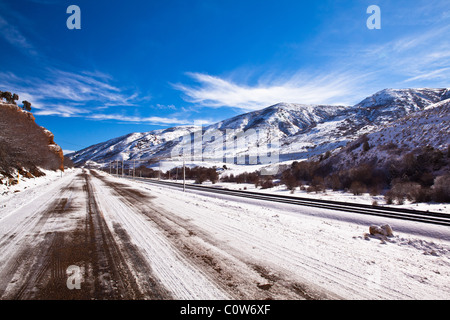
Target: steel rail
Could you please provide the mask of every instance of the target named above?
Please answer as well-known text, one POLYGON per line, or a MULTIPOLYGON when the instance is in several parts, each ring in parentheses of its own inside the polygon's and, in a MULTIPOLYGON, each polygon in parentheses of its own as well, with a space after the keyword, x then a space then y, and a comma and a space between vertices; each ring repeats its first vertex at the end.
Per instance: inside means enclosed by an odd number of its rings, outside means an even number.
MULTIPOLYGON (((188 189, 247 198, 268 201, 297 205, 349 212, 391 218, 407 220, 434 224, 439 225, 450 226, 450 214, 402 208, 383 207, 371 205, 328 200, 316 199, 284 195, 265 194, 258 192, 228 189, 190 184, 186 184, 184 188, 188 189)), ((183 184, 181 183, 145 178, 135 178, 133 179, 155 184, 169 186, 179 188, 183 188, 183 184)))

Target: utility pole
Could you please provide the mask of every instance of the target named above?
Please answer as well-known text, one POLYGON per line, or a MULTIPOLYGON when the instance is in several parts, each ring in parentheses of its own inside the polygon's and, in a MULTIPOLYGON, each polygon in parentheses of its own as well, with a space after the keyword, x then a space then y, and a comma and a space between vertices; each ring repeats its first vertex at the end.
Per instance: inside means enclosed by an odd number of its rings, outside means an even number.
POLYGON ((124 162, 122 159, 122 174, 121 174, 123 178, 124 176, 124 162))
POLYGON ((185 192, 185 160, 183 160, 183 192, 185 192))
POLYGON ((135 159, 133 159, 133 180, 135 177, 135 159))

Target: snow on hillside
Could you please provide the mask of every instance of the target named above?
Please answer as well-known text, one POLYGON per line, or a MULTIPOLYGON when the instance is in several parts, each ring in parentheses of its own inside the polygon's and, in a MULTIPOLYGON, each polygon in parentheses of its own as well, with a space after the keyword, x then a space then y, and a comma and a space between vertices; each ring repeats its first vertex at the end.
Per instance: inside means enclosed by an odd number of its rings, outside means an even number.
POLYGON ((169 152, 177 139, 198 130, 198 127, 192 126, 186 126, 184 127, 177 127, 152 131, 144 133, 133 133, 106 141, 106 142, 97 144, 68 155, 75 163, 84 163, 89 160, 97 162, 114 161, 118 160, 120 161, 125 160, 155 157, 166 157, 171 154, 169 152))
POLYGON ((424 109, 410 114, 402 118, 385 125, 367 135, 368 142, 370 147, 368 151, 362 153, 362 144, 357 148, 349 152, 345 148, 338 154, 340 158, 340 163, 345 166, 345 162, 354 166, 360 163, 366 163, 376 159, 379 165, 396 158, 400 159, 407 153, 422 149, 427 146, 446 152, 450 142, 450 98, 437 103, 429 105, 424 109))
POLYGON ((354 107, 376 109, 381 106, 384 112, 392 112, 401 113, 403 116, 410 112, 421 110, 431 104, 450 98, 450 93, 449 89, 433 89, 424 88, 420 89, 385 89, 365 99, 354 107))
POLYGON ((441 150, 447 148, 450 141, 450 99, 445 100, 428 106, 425 110, 416 112, 396 121, 380 130, 368 135, 369 139, 376 145, 383 144, 390 142, 400 145, 410 150, 422 145, 429 145, 441 150))
POLYGON ((280 132, 279 138, 284 136, 294 134, 311 126, 324 121, 339 114, 347 108, 340 106, 314 105, 291 104, 285 103, 280 103, 260 110, 237 116, 227 120, 219 122, 208 127, 207 130, 221 130, 230 129, 239 130, 258 129, 277 128, 280 132))
MULTIPOLYGON (((308 130, 323 122, 331 119, 342 113, 347 108, 340 106, 316 106, 281 103, 261 110, 248 113, 231 118, 203 128, 203 152, 203 157, 209 159, 217 157, 221 158, 224 143, 231 143, 235 136, 243 132, 259 134, 258 143, 263 144, 276 140, 281 141, 291 136, 308 130)), ((199 127, 192 126, 188 127, 176 127, 163 130, 157 130, 145 133, 133 133, 98 144, 69 155, 74 162, 79 164, 90 160, 98 162, 121 160, 159 158, 167 158, 171 156, 174 149, 182 138, 191 140, 185 136, 199 131, 199 127)), ((240 148, 238 147, 232 150, 232 157, 241 154, 250 154, 256 150, 255 141, 240 148)))

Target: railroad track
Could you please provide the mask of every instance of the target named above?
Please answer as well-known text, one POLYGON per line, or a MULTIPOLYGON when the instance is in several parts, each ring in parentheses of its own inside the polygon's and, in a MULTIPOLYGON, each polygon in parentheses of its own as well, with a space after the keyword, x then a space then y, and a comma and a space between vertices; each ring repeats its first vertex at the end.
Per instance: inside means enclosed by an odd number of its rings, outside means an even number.
MULTIPOLYGON (((428 223, 437 225, 450 226, 450 214, 401 208, 383 207, 364 204, 350 203, 335 201, 318 199, 314 199, 283 195, 264 194, 250 191, 234 190, 212 187, 190 184, 186 184, 184 188, 188 189, 240 197, 268 201, 320 208, 334 210, 370 215, 428 223)), ((174 187, 177 188, 183 188, 183 184, 174 182, 149 179, 150 178, 136 178, 135 179, 149 183, 174 187)))

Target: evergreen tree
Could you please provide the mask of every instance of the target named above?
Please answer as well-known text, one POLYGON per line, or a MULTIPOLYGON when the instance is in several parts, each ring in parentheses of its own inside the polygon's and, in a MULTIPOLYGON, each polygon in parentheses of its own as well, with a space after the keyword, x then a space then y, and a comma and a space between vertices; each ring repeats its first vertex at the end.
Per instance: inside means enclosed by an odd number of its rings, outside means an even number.
POLYGON ((31 103, 25 100, 21 102, 23 103, 23 109, 27 111, 31 111, 31 103))
POLYGON ((16 102, 14 101, 19 100, 19 97, 15 92, 12 96, 12 101, 10 101, 14 104, 16 104, 16 102))
POLYGON ((363 151, 366 152, 370 149, 370 145, 369 145, 368 141, 365 141, 363 144, 363 151))
POLYGON ((2 92, 2 99, 3 97, 6 101, 6 103, 11 103, 13 95, 12 96, 11 92, 5 91, 6 92, 2 92))

